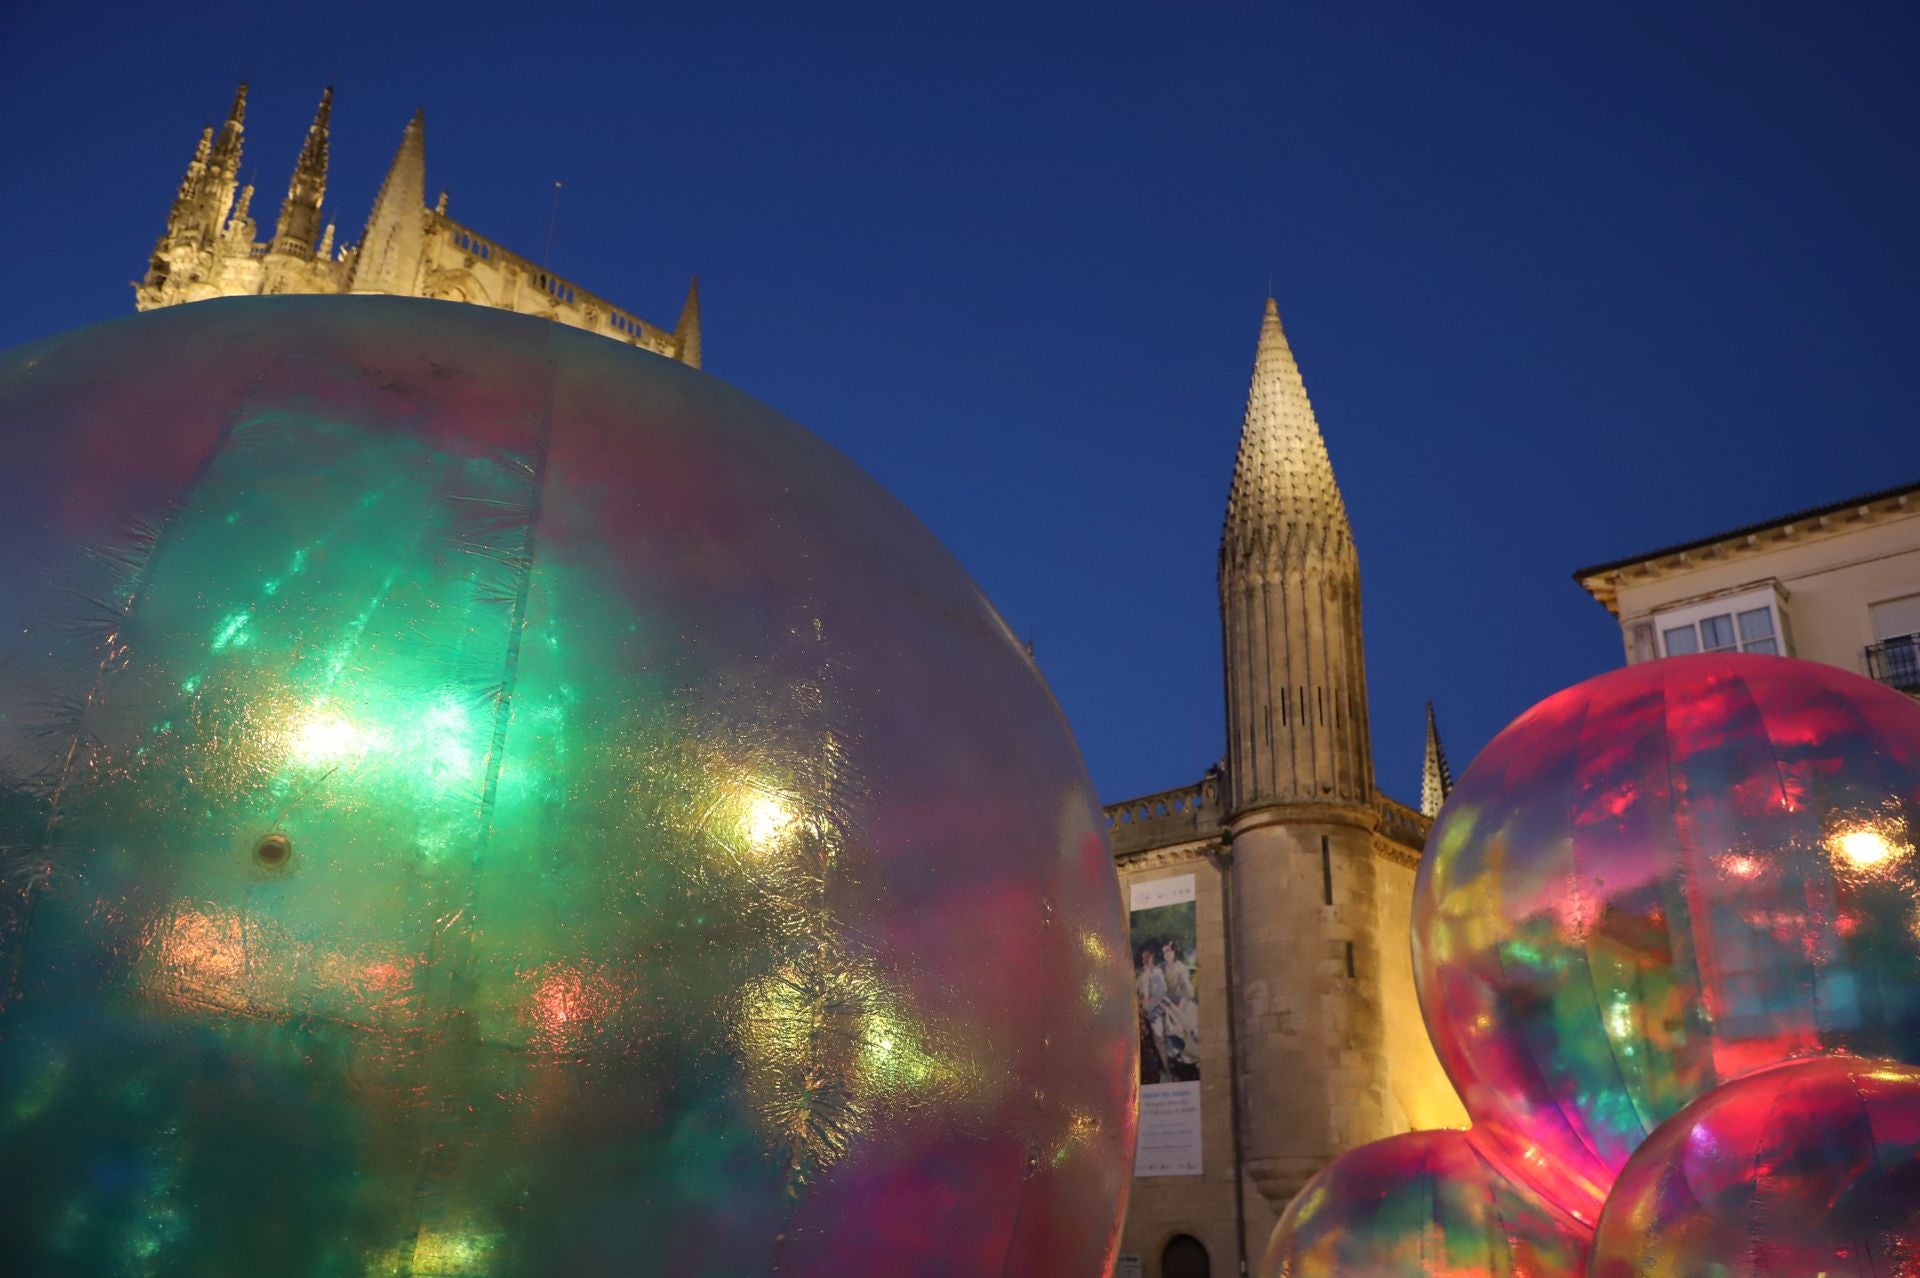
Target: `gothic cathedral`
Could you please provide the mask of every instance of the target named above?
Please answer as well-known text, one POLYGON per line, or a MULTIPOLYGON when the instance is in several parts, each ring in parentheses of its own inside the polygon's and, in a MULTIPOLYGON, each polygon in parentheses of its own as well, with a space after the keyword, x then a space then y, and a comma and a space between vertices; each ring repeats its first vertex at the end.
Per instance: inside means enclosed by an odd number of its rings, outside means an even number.
POLYGON ((248 86, 241 84, 222 127, 204 129, 135 299, 140 310, 217 297, 285 293, 380 293, 468 302, 517 311, 600 334, 699 367, 700 331, 697 280, 690 287, 679 320, 671 330, 661 329, 551 273, 450 218, 444 193, 433 208, 426 207, 424 118, 418 111, 407 125, 358 245, 334 249, 335 225, 323 222, 332 91, 324 92, 296 164, 271 239, 260 243, 251 210, 254 188, 238 184, 248 86))

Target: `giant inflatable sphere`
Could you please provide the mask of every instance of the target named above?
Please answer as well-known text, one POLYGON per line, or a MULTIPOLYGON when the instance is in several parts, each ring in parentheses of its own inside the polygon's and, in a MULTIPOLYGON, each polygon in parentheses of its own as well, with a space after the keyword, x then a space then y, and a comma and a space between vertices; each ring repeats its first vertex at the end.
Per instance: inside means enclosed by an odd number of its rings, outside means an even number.
POLYGON ((957 564, 904 509, 818 439, 713 378, 606 339, 484 308, 394 299, 312 298, 203 302, 113 323, 0 356, 0 1230, 9 1275, 956 1275, 1096 1275, 1114 1256, 1132 1145, 1135 1029, 1116 886, 1099 811, 1062 718, 1020 646, 957 564))
POLYGON ((1499 734, 1456 785, 1429 840, 1414 903, 1415 970, 1428 1029, 1485 1147, 1508 1172, 1591 1224, 1619 1168, 1657 1125, 1723 1081, 1790 1056, 1836 1051, 1920 1064, 1920 867, 1913 840, 1920 815, 1920 706, 1892 690, 1834 668, 1772 656, 1704 655, 1654 661, 1602 675, 1543 701, 1499 734))
POLYGON ((1576 1278, 1585 1271, 1588 1231, 1555 1215, 1506 1178, 1476 1149, 1468 1133, 1455 1130, 1407 1132, 1350 1150, 1318 1173, 1291 1202, 1271 1236, 1259 1272, 1261 1278, 1576 1278))
POLYGON ((1693 1102, 1658 1128, 1623 1168, 1605 1208, 1595 1241, 1590 1278, 1684 1278, 1722 1274, 1756 1278, 1900 1278, 1920 1272, 1920 1069, 1847 1057, 1816 1057, 1772 1067, 1727 1083, 1693 1102))

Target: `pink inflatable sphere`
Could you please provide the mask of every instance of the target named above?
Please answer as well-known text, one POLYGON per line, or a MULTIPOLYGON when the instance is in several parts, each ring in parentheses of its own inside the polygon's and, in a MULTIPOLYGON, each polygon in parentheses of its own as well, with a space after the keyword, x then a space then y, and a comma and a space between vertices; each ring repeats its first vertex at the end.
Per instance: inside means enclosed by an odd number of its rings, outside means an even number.
POLYGON ((0 1246, 8 1275, 547 1276, 1089 1275, 1112 1263, 1131 1159, 1136 1036, 1119 896, 1100 811, 1062 717, 1021 646, 958 565, 907 511, 820 439, 712 377, 599 336, 479 307, 386 298, 273 298, 192 303, 62 337, 0 357, 0 1246))
POLYGON ((1350 1150, 1316 1175, 1294 1199, 1273 1232, 1259 1271, 1261 1278, 1524 1278, 1579 1278, 1585 1268, 1588 1232, 1538 1203, 1530 1193, 1508 1181, 1475 1147, 1467 1132, 1443 1130, 1405 1133, 1350 1150))
POLYGON ((1662 659, 1605 674, 1543 701, 1502 731, 1459 781, 1432 833, 1415 892, 1415 970, 1429 1032, 1490 1156, 1581 1219, 1593 1222, 1617 1172, 1657 1125, 1725 1080, 1792 1056, 1837 1050, 1920 1065, 1920 860, 1913 843, 1920 816, 1920 706, 1891 689, 1827 666, 1768 656, 1708 655, 1662 659))
POLYGON ((1757 1278, 1897 1278, 1920 1273, 1920 1069, 1847 1057, 1823 1057, 1777 1065, 1723 1084, 1662 1123, 1621 1170, 1598 1227, 1590 1278, 1682 1278, 1718 1274, 1757 1278))

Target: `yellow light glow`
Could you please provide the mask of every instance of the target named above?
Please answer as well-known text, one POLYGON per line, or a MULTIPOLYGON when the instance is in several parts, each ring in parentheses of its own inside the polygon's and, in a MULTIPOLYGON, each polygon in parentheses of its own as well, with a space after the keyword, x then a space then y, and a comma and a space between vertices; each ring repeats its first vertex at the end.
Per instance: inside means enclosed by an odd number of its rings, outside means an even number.
POLYGON ((371 737, 343 715, 317 707, 296 726, 293 734, 292 751, 295 761, 308 766, 331 766, 364 756, 373 744, 371 737))
POLYGON ((747 804, 743 826, 750 840, 757 844, 771 843, 792 823, 793 817, 790 811, 775 798, 762 794, 753 797, 747 804))
POLYGON ((399 1278, 403 1274, 415 1278, 433 1278, 482 1273, 497 1249, 499 1235, 465 1231, 443 1231, 423 1230, 411 1246, 399 1246, 372 1258, 365 1271, 368 1278, 399 1278))
POLYGON ((423 1232, 419 1235, 412 1257, 412 1273, 422 1278, 426 1275, 469 1273, 474 1265, 484 1263, 495 1249, 495 1239, 488 1235, 464 1232, 423 1232))
POLYGON ((1833 842, 1833 849, 1854 868, 1866 870, 1878 867, 1894 855, 1894 845, 1878 830, 1869 827, 1845 831, 1837 835, 1833 842))
POLYGON ((762 1130, 772 1145, 785 1148, 795 1185, 843 1157, 854 1141, 885 1118, 938 1100, 960 1099, 982 1083, 977 1069, 962 1058, 954 1037, 914 1015, 901 993, 888 985, 870 962, 825 946, 744 989, 732 1026, 762 1130))
POLYGON ((773 850, 787 834, 796 821, 796 813, 777 795, 751 781, 739 786, 731 805, 734 810, 733 823, 740 837, 751 851, 761 854, 773 850))

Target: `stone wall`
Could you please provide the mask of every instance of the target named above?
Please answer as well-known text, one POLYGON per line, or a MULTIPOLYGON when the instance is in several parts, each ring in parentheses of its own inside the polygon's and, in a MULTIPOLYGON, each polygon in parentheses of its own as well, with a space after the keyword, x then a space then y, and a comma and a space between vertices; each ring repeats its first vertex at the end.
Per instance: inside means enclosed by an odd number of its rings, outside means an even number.
POLYGON ((531 262, 438 212, 429 212, 422 265, 415 289, 420 296, 497 307, 540 317, 641 347, 675 359, 680 353, 674 335, 531 262))
POLYGON ((1237 972, 1241 998, 1239 1046, 1246 1167, 1271 1204, 1280 1209, 1318 1169, 1343 1150, 1387 1134, 1388 1077, 1379 947, 1376 861, 1369 819, 1358 811, 1331 808, 1316 813, 1264 811, 1237 821, 1233 839, 1237 972))
POLYGON ((1441 1067, 1427 1033, 1415 990, 1410 933, 1411 911, 1418 864, 1403 857, 1379 857, 1376 890, 1389 1089, 1387 1118, 1393 1132, 1468 1126, 1466 1111, 1441 1067))
MULTIPOLYGON (((1197 941, 1201 958, 1196 985, 1201 1031, 1202 1176, 1135 1177, 1120 1250, 1123 1256, 1140 1256, 1144 1278, 1160 1278, 1159 1259, 1168 1241, 1180 1233, 1194 1236, 1208 1249, 1213 1274, 1233 1275, 1236 1262, 1232 1101, 1227 1046, 1228 997, 1225 974, 1225 929, 1222 872, 1208 856, 1219 844, 1209 841, 1191 841, 1119 858, 1122 910, 1127 911, 1131 884, 1191 873, 1195 877, 1197 941)), ((1276 1220, 1250 1180, 1243 1186, 1251 1266, 1276 1220)))
POLYGON ((1183 874, 1194 874, 1201 963, 1196 984, 1202 1010, 1202 1175, 1135 1177, 1121 1252, 1140 1259, 1143 1278, 1160 1278, 1160 1256, 1170 1238, 1187 1233, 1206 1245, 1215 1275, 1233 1274, 1236 1260, 1232 1087, 1227 1072, 1225 866, 1233 865, 1243 1172, 1242 1198, 1249 1263, 1255 1265, 1285 1203, 1307 1178, 1346 1147, 1412 1127, 1464 1126, 1465 1116, 1426 1038, 1414 990, 1409 937, 1414 877, 1431 822, 1412 808, 1377 794, 1371 811, 1328 805, 1288 805, 1268 810, 1239 833, 1229 862, 1220 775, 1212 771, 1198 783, 1110 805, 1106 809, 1126 912, 1131 885, 1183 874))

